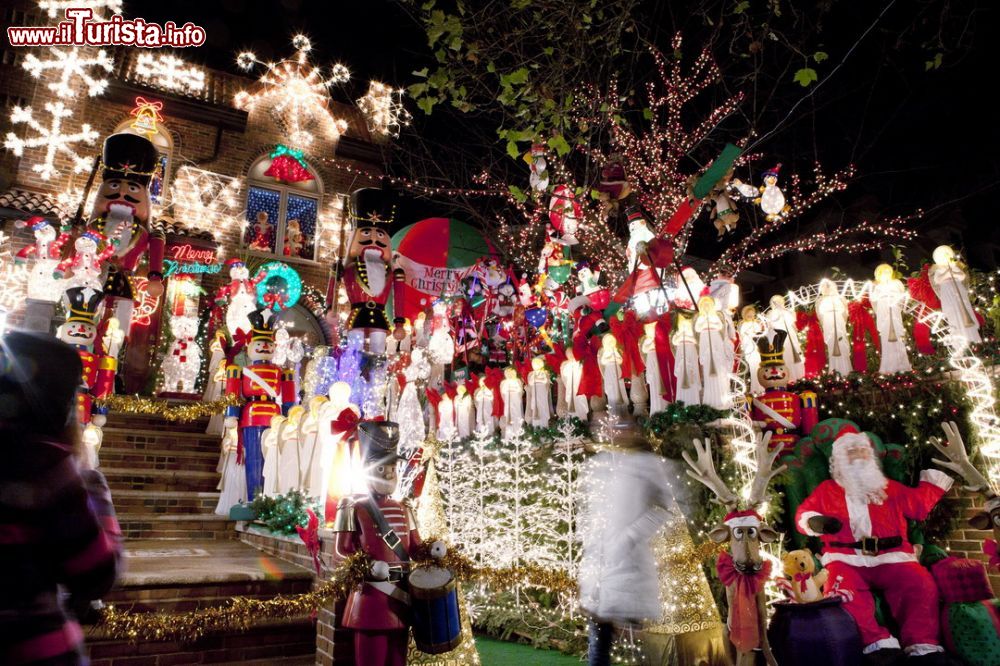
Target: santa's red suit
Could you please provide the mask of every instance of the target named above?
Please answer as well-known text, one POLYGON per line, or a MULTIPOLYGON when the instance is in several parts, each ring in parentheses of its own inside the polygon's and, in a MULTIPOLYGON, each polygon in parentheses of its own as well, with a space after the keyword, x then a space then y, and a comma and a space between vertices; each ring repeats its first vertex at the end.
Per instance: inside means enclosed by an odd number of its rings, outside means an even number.
POLYGON ((917 487, 909 487, 889 479, 885 499, 880 505, 847 498, 842 486, 832 479, 822 482, 796 511, 796 525, 803 534, 820 537, 824 545, 821 560, 830 573, 826 586, 828 591, 839 583, 839 589, 849 591, 851 598, 843 605, 856 621, 868 651, 896 645, 888 630, 876 623, 872 588, 882 592, 900 628, 900 639, 904 646, 939 645, 938 592, 931 574, 919 563, 907 535, 907 519, 922 521, 954 482, 948 475, 938 470, 923 470, 917 487), (841 528, 836 534, 820 534, 809 527, 808 520, 816 515, 841 520, 841 528))

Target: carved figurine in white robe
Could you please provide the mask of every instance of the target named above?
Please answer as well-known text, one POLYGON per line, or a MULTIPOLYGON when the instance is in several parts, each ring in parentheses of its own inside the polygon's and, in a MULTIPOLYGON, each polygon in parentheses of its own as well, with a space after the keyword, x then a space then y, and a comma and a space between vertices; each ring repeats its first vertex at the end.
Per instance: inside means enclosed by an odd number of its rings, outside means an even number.
POLYGON ((699 299, 699 312, 694 322, 694 330, 698 336, 699 359, 702 373, 702 396, 701 403, 719 409, 727 409, 732 406, 731 389, 732 365, 732 347, 727 335, 728 330, 723 316, 716 307, 714 299, 710 296, 705 296, 699 299))
POLYGON ((805 377, 805 362, 797 331, 795 313, 787 309, 786 302, 784 296, 779 294, 772 297, 769 302, 770 308, 766 314, 766 320, 772 330, 782 330, 787 333, 783 348, 783 358, 785 365, 788 369, 788 378, 789 384, 805 377))
POLYGON ((263 494, 267 496, 274 496, 278 494, 278 461, 279 455, 278 440, 285 417, 281 415, 276 415, 271 418, 269 427, 261 434, 261 445, 264 460, 263 465, 263 494))
POLYGON ((491 434, 496 428, 496 420, 493 414, 493 409, 494 399, 493 390, 487 385, 485 377, 480 377, 478 381, 478 385, 474 394, 475 412, 475 428, 477 433, 484 431, 491 434))
POLYGON ((441 441, 446 441, 452 439, 456 436, 455 409, 455 404, 452 398, 448 393, 442 394, 441 399, 437 406, 437 439, 441 441))
POLYGON ((822 279, 819 285, 819 294, 815 303, 815 308, 826 347, 828 371, 847 376, 851 371, 851 361, 852 351, 847 335, 847 320, 848 314, 847 301, 839 292, 835 283, 828 279, 822 279))
POLYGON ((640 352, 642 353, 645 365, 645 380, 648 388, 649 402, 649 414, 653 415, 666 409, 668 403, 664 396, 665 386, 660 370, 655 335, 657 321, 649 321, 644 324, 644 335, 640 343, 640 352))
POLYGON ((676 393, 677 401, 688 405, 701 404, 701 381, 699 366, 697 342, 691 320, 684 316, 678 316, 677 329, 670 338, 674 348, 674 372, 677 388, 676 393))
POLYGON ((217 515, 228 516, 230 508, 239 503, 247 501, 246 475, 243 466, 237 464, 238 431, 235 427, 226 430, 225 434, 222 440, 222 450, 221 477, 218 488, 221 492, 215 511, 217 515))
POLYGON ((424 312, 420 312, 416 316, 413 323, 414 341, 414 347, 426 348, 428 344, 430 335, 429 327, 429 323, 424 312))
POLYGON ((968 277, 963 265, 958 259, 950 246, 942 245, 935 249, 933 253, 934 264, 930 267, 929 274, 930 283, 941 302, 941 310, 953 334, 962 336, 970 343, 981 342, 979 324, 968 293, 968 277))
POLYGON ((875 310, 875 321, 879 336, 881 350, 879 372, 885 374, 911 371, 911 367, 906 348, 906 336, 902 318, 902 310, 906 297, 906 289, 901 280, 894 278, 892 266, 883 263, 875 269, 875 280, 869 297, 875 310))
POLYGON ((502 433, 517 432, 524 426, 524 389, 522 380, 518 377, 516 369, 508 366, 504 371, 504 378, 501 382, 499 387, 504 407, 500 427, 502 433))
POLYGON ((589 402, 586 396, 578 395, 582 377, 582 363, 576 359, 572 348, 566 350, 566 357, 560 367, 560 375, 564 388, 563 398, 567 414, 571 414, 584 421, 588 420, 589 402))
POLYGON ((412 347, 412 337, 413 327, 407 319, 398 329, 394 330, 392 334, 387 337, 386 344, 386 354, 391 357, 401 353, 408 353, 412 347))
POLYGON ((748 369, 750 380, 750 392, 754 395, 758 395, 764 392, 764 388, 761 384, 757 375, 761 360, 761 356, 757 343, 757 339, 766 333, 767 325, 758 315, 755 306, 748 305, 741 309, 741 321, 739 327, 739 336, 741 352, 748 369))
POLYGON ((613 334, 607 333, 602 337, 600 350, 598 354, 598 364, 603 380, 603 387, 609 414, 623 416, 627 410, 628 396, 621 368, 622 356, 618 349, 617 340, 613 334))
POLYGON ((351 492, 350 469, 343 469, 344 464, 351 465, 350 441, 343 441, 343 436, 333 432, 332 425, 343 411, 349 409, 360 416, 360 409, 350 402, 351 386, 345 382, 339 380, 331 385, 328 392, 329 400, 323 404, 317 422, 319 435, 321 479, 320 503, 330 500, 335 504, 342 496, 351 492))
POLYGON ((551 382, 549 374, 544 365, 544 359, 537 357, 532 360, 532 371, 528 374, 526 391, 527 401, 527 419, 530 424, 537 427, 547 427, 552 416, 551 401, 551 382))
MULTIPOLYGON (((222 334, 220 330, 213 339, 209 346, 210 354, 208 369, 208 375, 203 396, 204 402, 210 402, 220 399, 225 394, 226 372, 226 359, 223 351, 220 337, 222 334)), ((206 430, 207 434, 224 435, 224 411, 211 416, 206 430)))
MULTIPOLYGON (((434 329, 430 337, 427 348, 431 364, 431 372, 428 384, 431 388, 440 389, 443 385, 445 377, 445 366, 453 362, 455 354, 455 341, 451 334, 446 314, 435 314, 433 325, 434 329)), ((440 305, 435 305, 436 312, 440 305)))
POLYGON ((289 410, 287 417, 280 429, 278 440, 279 453, 278 460, 278 493, 283 494, 299 489, 299 473, 301 461, 301 452, 299 446, 299 427, 301 418, 305 412, 305 408, 299 404, 289 410))
POLYGON ((472 397, 468 392, 465 384, 459 384, 456 389, 456 395, 454 399, 456 428, 459 438, 465 438, 469 437, 473 434, 475 426, 475 416, 472 397))
POLYGON ((423 412, 418 395, 418 386, 422 389, 423 383, 430 375, 430 364, 423 349, 417 348, 410 353, 410 362, 402 371, 405 382, 399 401, 395 416, 395 422, 400 424, 399 439, 399 447, 400 455, 410 456, 423 446, 427 431, 423 412))
POLYGON ((632 413, 636 416, 644 416, 649 414, 649 395, 645 376, 646 370, 639 371, 636 367, 637 372, 630 377, 629 388, 629 398, 632 404, 632 413))
POLYGON ((328 400, 327 396, 315 396, 307 403, 308 411, 300 418, 299 433, 300 455, 299 486, 307 497, 319 497, 322 492, 322 473, 320 463, 321 454, 320 450, 319 423, 320 416, 328 400))

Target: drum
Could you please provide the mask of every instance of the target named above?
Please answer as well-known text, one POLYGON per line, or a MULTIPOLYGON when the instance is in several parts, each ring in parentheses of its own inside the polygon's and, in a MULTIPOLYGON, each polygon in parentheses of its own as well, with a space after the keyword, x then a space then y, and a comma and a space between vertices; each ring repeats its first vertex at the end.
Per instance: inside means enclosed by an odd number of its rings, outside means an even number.
POLYGON ((446 569, 435 566, 424 566, 414 569, 409 576, 409 588, 413 620, 413 636, 418 649, 427 654, 439 654, 453 650, 462 643, 457 588, 451 572, 446 569))

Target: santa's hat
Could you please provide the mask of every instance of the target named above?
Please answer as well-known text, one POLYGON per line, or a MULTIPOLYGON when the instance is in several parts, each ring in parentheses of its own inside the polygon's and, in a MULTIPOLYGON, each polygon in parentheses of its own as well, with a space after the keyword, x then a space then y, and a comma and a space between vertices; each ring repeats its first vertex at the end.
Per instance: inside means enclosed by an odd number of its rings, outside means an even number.
POLYGON ((740 511, 731 511, 724 518, 723 523, 731 528, 740 527, 758 527, 763 521, 763 517, 752 509, 740 511))
POLYGON ((866 447, 874 449, 873 443, 870 438, 866 435, 857 431, 857 429, 851 426, 846 426, 837 436, 832 445, 834 454, 841 451, 851 448, 866 447))

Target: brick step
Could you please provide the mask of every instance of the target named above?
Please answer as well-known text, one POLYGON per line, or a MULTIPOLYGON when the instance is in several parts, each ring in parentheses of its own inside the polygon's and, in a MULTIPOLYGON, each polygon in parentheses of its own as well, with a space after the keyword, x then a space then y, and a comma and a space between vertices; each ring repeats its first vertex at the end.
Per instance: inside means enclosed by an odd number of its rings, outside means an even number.
POLYGON ((106 478, 113 495, 116 490, 168 491, 188 491, 211 492, 216 490, 220 475, 214 471, 193 471, 182 469, 146 469, 139 467, 121 467, 109 466, 102 463, 101 470, 106 478))
POLYGON ((157 540, 176 539, 236 539, 235 522, 225 517, 210 513, 162 514, 130 513, 119 513, 117 517, 124 537, 128 539, 153 539, 157 540))
POLYGON ((149 450, 191 451, 212 452, 217 455, 220 449, 221 437, 202 433, 172 430, 170 426, 165 426, 161 429, 144 429, 132 427, 105 427, 102 445, 102 453, 106 450, 124 450, 128 449, 149 450))
MULTIPOLYGON (((199 433, 204 434, 210 419, 206 417, 185 423, 167 420, 157 416, 136 414, 120 412, 110 412, 107 416, 107 428, 130 428, 156 430, 168 429, 177 432, 199 433)), ((183 404, 179 402, 175 404, 183 404)))
POLYGON ((169 449, 135 449, 111 447, 102 447, 99 455, 101 467, 117 467, 151 469, 180 469, 200 471, 215 471, 218 464, 219 456, 219 451, 177 451, 169 449))
POLYGON ((255 624, 248 632, 209 635, 190 643, 160 641, 132 644, 127 641, 102 639, 88 635, 87 646, 92 666, 176 666, 186 664, 271 664, 287 666, 302 666, 313 663, 316 649, 316 635, 315 622, 307 618, 255 624))
POLYGON ((174 491, 165 491, 153 492, 142 490, 118 490, 113 493, 113 500, 117 512, 125 514, 198 514, 213 513, 218 501, 220 492, 174 491))

